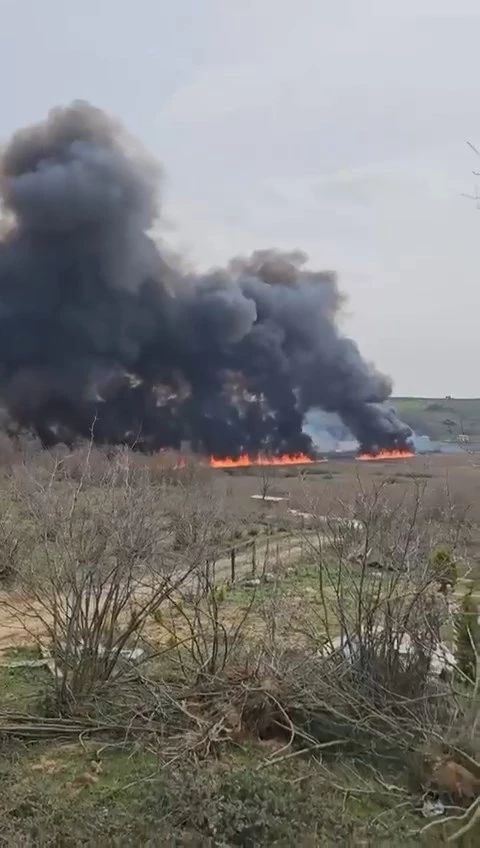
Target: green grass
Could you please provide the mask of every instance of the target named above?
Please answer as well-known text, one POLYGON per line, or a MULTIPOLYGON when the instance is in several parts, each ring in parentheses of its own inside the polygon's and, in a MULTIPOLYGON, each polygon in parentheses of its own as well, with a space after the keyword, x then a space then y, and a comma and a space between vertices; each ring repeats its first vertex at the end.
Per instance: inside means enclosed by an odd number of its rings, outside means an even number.
MULTIPOLYGON (((254 747, 247 746, 221 751, 217 757, 201 762, 185 761, 161 769, 153 754, 120 747, 101 749, 90 744, 61 745, 40 743, 26 747, 16 744, 5 746, 1 752, 0 777, 2 824, 0 846, 121 846, 258 846, 383 846, 412 846, 420 844, 414 833, 424 822, 411 808, 401 817, 367 775, 364 794, 351 795, 333 787, 324 770, 313 760, 295 758, 265 767, 265 754, 254 747)), ((340 786, 349 778, 340 765, 335 776, 340 786)), ((398 773, 396 783, 402 785, 398 773)))
POLYGON ((5 660, 19 661, 24 660, 36 660, 40 658, 40 648, 36 645, 18 645, 16 646, 11 646, 4 649, 2 655, 5 660))
POLYGON ((461 433, 468 434, 471 439, 480 439, 480 398, 469 399, 396 397, 390 400, 397 411, 399 416, 419 434, 426 434, 437 440, 453 440, 461 433), (444 422, 448 420, 452 422, 450 429, 444 422))
MULTIPOLYGON (((318 564, 300 563, 292 566, 278 574, 278 579, 271 582, 262 583, 255 587, 246 587, 241 583, 229 589, 226 595, 226 602, 241 606, 249 604, 254 596, 256 605, 273 596, 285 598, 291 596, 305 596, 306 601, 317 596, 319 589, 319 569, 318 564)), ((261 578, 260 569, 257 576, 261 578)))
MULTIPOLYGON (((243 846, 249 848, 298 845, 306 848, 338 846, 404 847, 444 845, 442 834, 437 830, 427 843, 421 841, 417 831, 426 823, 417 810, 422 792, 417 786, 412 799, 406 773, 382 771, 383 782, 397 786, 398 795, 386 794, 361 762, 342 759, 323 760, 301 755, 266 764, 271 754, 252 742, 213 744, 207 759, 185 757, 166 767, 161 761, 162 743, 157 757, 149 745, 118 743, 111 745, 86 739, 65 744, 55 740, 25 743, 0 737, 0 848, 101 846, 116 848, 131 846, 243 846), (342 787, 362 788, 362 792, 343 791, 342 787)), ((46 670, 34 668, 0 668, 0 710, 40 713, 53 681, 46 670)), ((286 596, 307 594, 318 586, 318 569, 306 563, 293 568, 278 584, 267 584, 258 591, 264 600, 277 590, 286 596)), ((11 649, 10 660, 34 658, 30 648, 11 649)), ((239 587, 226 595, 237 603, 250 597, 249 590, 239 587)))
POLYGON ((20 712, 32 714, 41 714, 44 708, 46 695, 51 689, 51 675, 47 668, 39 667, 11 668, 0 666, 0 710, 11 712, 20 712))

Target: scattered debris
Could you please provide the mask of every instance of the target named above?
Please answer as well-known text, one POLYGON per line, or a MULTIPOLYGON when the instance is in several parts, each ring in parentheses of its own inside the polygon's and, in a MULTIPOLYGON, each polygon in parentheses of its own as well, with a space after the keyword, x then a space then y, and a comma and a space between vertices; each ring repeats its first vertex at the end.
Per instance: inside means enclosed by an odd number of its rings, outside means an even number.
POLYGON ((44 663, 54 677, 58 679, 62 679, 63 675, 61 670, 52 655, 51 651, 45 646, 41 645, 40 648, 44 663))
POLYGON ((245 588, 256 588, 261 585, 261 581, 260 578, 249 578, 245 580, 244 580, 242 584, 245 588))
POLYGON ((440 799, 435 800, 425 799, 422 809, 422 815, 426 818, 432 818, 444 815, 445 811, 445 807, 440 799))
POLYGON ((256 588, 261 585, 264 584, 274 583, 278 580, 278 576, 272 572, 265 572, 259 577, 246 577, 242 582, 242 586, 246 588, 256 588))
POLYGON ((288 513, 306 520, 310 519, 314 519, 318 524, 328 528, 336 525, 337 526, 355 530, 362 530, 364 525, 361 521, 357 519, 337 516, 319 515, 290 508, 288 513))
MULTIPOLYGON (((132 661, 137 661, 144 657, 145 651, 141 648, 138 647, 133 649, 122 649, 118 654, 123 658, 132 661)), ((95 653, 99 656, 104 656, 107 650, 102 644, 95 647, 95 653)), ((80 656, 85 649, 85 644, 82 639, 77 644, 76 649, 80 656)), ((65 646, 61 645, 62 649, 65 650, 65 646)), ((86 649, 88 650, 88 645, 86 649)))
MULTIPOLYGON (((20 659, 0 662, 1 667, 10 669, 21 668, 33 668, 46 667, 56 678, 61 678, 63 675, 58 662, 56 662, 49 648, 43 645, 40 645, 41 658, 35 659, 20 659)), ((120 656, 125 659, 134 662, 142 659, 145 653, 143 649, 138 647, 133 649, 124 649, 120 651, 120 656)), ((106 649, 102 646, 98 646, 97 650, 98 656, 104 656, 106 649)), ((85 645, 81 641, 76 648, 80 654, 85 645)))
MULTIPOLYGON (((361 645, 358 635, 351 635, 348 637, 344 634, 336 637, 329 643, 327 642, 319 651, 319 655, 322 656, 341 651, 347 661, 354 662, 359 658, 361 645)), ((438 643, 434 648, 431 654, 430 661, 430 673, 435 676, 439 677, 446 672, 451 671, 456 665, 456 661, 452 652, 445 643, 438 643)), ((400 658, 408 659, 415 646, 409 634, 405 632, 399 641, 398 652, 400 658)), ((380 638, 383 628, 378 628, 376 635, 380 638)))
POLYGON ((287 501, 288 499, 287 497, 266 495, 264 496, 260 494, 254 494, 250 496, 252 499, 277 503, 278 502, 287 501))
POLYGON ((314 517, 312 513, 304 512, 294 509, 288 509, 289 513, 297 517, 299 517, 303 519, 311 519, 314 517))
POLYGON ((366 552, 362 551, 352 554, 348 557, 348 561, 353 564, 370 568, 383 572, 393 572, 397 569, 390 563, 386 563, 383 556, 377 552, 375 553, 371 548, 366 552))

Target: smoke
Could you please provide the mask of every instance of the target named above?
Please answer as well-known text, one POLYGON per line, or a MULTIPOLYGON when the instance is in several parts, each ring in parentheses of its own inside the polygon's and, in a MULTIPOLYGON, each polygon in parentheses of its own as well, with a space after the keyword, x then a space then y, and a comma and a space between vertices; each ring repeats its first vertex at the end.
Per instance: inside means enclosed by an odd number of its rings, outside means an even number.
POLYGON ((5 213, 12 222, 0 244, 0 398, 16 425, 33 428, 46 445, 91 434, 103 443, 128 443, 152 450, 189 440, 195 450, 216 454, 311 451, 311 439, 301 430, 306 412, 318 407, 338 414, 365 449, 403 446, 411 433, 384 404, 390 393, 390 382, 364 362, 355 343, 341 334, 335 320, 342 302, 334 273, 308 271, 304 254, 262 251, 204 275, 184 272, 166 257, 148 234, 159 215, 161 171, 108 115, 82 101, 51 112, 45 122, 15 133, 1 160, 0 189, 5 213))

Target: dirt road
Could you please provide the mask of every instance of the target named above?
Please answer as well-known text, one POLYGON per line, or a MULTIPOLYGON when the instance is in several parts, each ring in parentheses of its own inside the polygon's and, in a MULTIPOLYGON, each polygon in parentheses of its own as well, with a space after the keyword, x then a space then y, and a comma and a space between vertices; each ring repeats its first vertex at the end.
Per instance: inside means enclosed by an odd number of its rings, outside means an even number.
MULTIPOLYGON (((301 538, 293 534, 282 534, 258 536, 240 543, 235 550, 235 577, 237 581, 254 573, 258 575, 299 561, 308 551, 308 534, 303 534, 301 538)), ((20 593, 13 591, 1 590, 0 595, 0 659, 5 650, 16 646, 34 643, 46 631, 41 619, 47 613, 38 605, 25 603, 20 593), (39 615, 35 615, 36 605, 39 615)), ((218 584, 231 579, 232 573, 231 553, 216 560, 212 572, 212 577, 218 584)), ((145 587, 139 586, 138 596, 150 591, 145 587)))

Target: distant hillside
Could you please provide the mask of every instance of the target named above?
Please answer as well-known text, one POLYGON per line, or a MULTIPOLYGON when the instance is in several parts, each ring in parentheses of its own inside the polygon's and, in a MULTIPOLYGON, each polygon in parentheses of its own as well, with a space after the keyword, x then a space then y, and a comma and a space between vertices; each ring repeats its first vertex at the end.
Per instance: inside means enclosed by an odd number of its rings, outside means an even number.
POLYGON ((470 399, 459 399, 451 397, 441 398, 427 398, 398 397, 390 399, 400 418, 413 428, 418 435, 428 434, 432 439, 445 440, 454 440, 462 433, 468 435, 472 440, 480 441, 480 398, 470 399))

